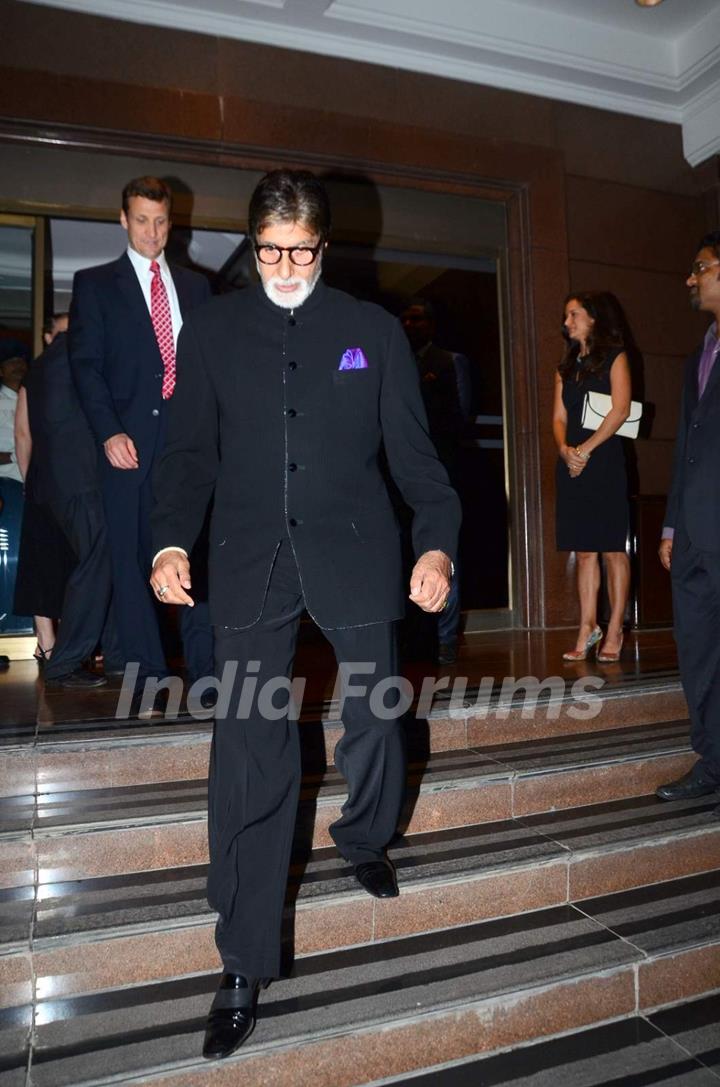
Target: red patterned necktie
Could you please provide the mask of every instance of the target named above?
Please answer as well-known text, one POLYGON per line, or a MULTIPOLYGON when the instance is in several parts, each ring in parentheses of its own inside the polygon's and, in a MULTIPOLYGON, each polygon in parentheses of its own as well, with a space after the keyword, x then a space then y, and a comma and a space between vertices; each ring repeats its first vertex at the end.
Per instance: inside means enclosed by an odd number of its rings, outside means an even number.
POLYGON ((159 265, 156 261, 152 261, 150 267, 153 277, 151 284, 151 318, 164 369, 162 387, 162 398, 167 400, 171 397, 174 390, 176 377, 175 352, 170 306, 165 286, 163 282, 159 265))

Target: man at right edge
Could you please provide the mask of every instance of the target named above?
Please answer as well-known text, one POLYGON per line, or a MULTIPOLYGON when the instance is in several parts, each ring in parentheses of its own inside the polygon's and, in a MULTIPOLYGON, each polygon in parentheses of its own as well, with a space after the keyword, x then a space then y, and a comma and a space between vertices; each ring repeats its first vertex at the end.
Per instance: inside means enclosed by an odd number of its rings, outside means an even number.
POLYGON ((671 573, 675 632, 681 677, 689 709, 692 745, 699 758, 690 771, 678 780, 659 786, 657 796, 664 800, 690 799, 714 793, 720 783, 720 638, 717 631, 720 612, 720 366, 718 362, 720 309, 720 230, 703 236, 687 280, 692 308, 714 316, 703 343, 687 361, 674 459, 673 476, 659 552, 662 564, 671 573))

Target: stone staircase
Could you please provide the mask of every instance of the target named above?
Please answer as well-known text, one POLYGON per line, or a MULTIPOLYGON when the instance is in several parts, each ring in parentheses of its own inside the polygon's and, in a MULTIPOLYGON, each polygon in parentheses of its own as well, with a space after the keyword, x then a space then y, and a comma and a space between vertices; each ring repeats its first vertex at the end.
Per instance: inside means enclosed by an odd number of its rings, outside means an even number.
MULTIPOLYGON (((517 696, 503 701, 496 690, 484 710, 473 709, 474 691, 453 709, 442 695, 427 720, 409 722, 410 780, 402 833, 391 849, 402 887, 399 900, 377 901, 364 894, 330 844, 327 828, 340 812, 345 788, 331 761, 340 726, 320 718, 333 708, 316 706, 302 723, 306 768, 288 905, 288 935, 296 956, 291 975, 262 994, 256 1033, 231 1060, 210 1065, 199 1057, 203 1027, 219 969, 206 900, 205 783, 211 724, 186 718, 159 724, 90 720, 20 732, 2 748, 0 819, 0 1085, 50 1087, 120 1084, 352 1087, 409 1080, 423 1086, 513 1082, 523 1066, 542 1076, 556 1065, 586 1062, 600 1049, 625 1069, 639 1063, 641 1052, 662 1071, 679 1062, 678 1082, 719 1082, 720 1049, 713 1065, 706 1040, 692 1046, 661 1025, 671 1016, 704 1014, 708 1033, 720 1020, 720 935, 720 821, 713 813, 720 797, 667 805, 652 796, 657 784, 681 774, 692 764, 684 702, 676 678, 615 688, 594 718, 577 718, 570 689, 542 697, 530 715, 517 696)), ((584 1076, 547 1079, 547 1084, 597 1082, 584 1076)))

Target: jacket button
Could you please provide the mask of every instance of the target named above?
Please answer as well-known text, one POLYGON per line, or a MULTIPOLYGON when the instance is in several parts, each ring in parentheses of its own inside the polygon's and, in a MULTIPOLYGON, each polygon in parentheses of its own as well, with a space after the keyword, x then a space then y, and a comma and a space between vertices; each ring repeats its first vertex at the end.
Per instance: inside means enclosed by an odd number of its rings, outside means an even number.
POLYGON ((159 409, 155 408, 157 409, 152 409, 152 415, 155 417, 159 416, 160 412, 159 413, 159 409))
POLYGON ((297 464, 295 463, 290 463, 288 466, 288 470, 291 472, 295 472, 297 469, 297 464))
POLYGON ((295 409, 289 408, 286 413, 288 417, 292 418, 296 418, 297 413, 295 409))
POLYGON ((290 518, 288 524, 292 527, 296 527, 297 525, 297 520, 294 518, 290 518))
POLYGON ((288 366, 289 370, 294 371, 297 369, 297 362, 295 361, 289 361, 288 366))
POLYGON ((700 424, 698 422, 694 422, 696 423, 693 423, 693 429, 695 429, 699 428, 700 424))
POLYGON ((292 327, 294 327, 297 323, 295 318, 291 316, 288 320, 288 325, 292 327))
POLYGON ((690 457, 688 461, 689 464, 693 464, 695 463, 695 459, 694 457, 690 457))

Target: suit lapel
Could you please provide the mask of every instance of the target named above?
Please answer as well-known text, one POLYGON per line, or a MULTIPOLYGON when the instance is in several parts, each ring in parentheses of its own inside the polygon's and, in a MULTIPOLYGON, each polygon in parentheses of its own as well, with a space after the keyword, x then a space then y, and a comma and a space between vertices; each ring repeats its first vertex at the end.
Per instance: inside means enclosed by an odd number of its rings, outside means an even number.
MULTIPOLYGON (((720 380, 720 357, 716 355, 703 395, 700 399, 700 405, 706 404, 710 405, 717 396, 718 384, 720 380)), ((699 370, 699 366, 702 355, 702 350, 698 356, 698 361, 696 369, 696 375, 699 370)))
POLYGON ((191 278, 185 275, 183 268, 174 264, 168 264, 177 295, 181 316, 184 320, 188 311, 192 306, 191 289, 191 278))
POLYGON ((686 363, 684 391, 685 409, 688 413, 692 413, 697 409, 699 401, 698 382, 698 378, 699 360, 702 352, 696 352, 686 363))
POLYGON ((135 270, 126 252, 117 262, 116 271, 116 277, 119 290, 129 307, 145 342, 145 346, 159 352, 150 314, 135 270))

